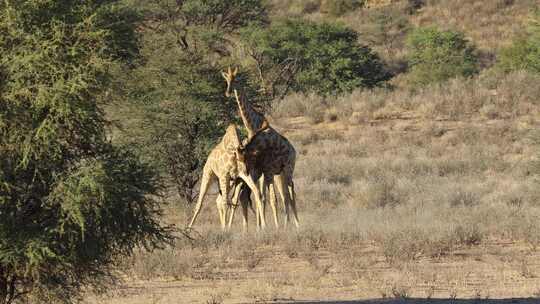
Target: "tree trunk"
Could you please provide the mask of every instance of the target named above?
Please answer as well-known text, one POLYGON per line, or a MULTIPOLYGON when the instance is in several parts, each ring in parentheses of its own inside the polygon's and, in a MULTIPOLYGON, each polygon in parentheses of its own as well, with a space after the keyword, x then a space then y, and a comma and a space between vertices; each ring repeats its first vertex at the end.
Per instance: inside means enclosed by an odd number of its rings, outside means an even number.
POLYGON ((16 281, 16 276, 13 275, 10 279, 9 272, 4 268, 0 267, 0 304, 10 304, 15 300, 16 296, 16 289, 15 285, 16 281))
POLYGON ((8 302, 8 282, 7 277, 5 274, 4 269, 0 267, 0 304, 7 304, 8 302))

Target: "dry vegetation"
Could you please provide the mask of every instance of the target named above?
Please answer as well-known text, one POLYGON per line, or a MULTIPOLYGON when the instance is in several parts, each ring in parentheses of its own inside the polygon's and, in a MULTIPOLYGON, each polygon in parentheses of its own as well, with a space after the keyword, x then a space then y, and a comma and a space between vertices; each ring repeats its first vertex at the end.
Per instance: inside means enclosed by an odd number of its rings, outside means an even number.
MULTIPOLYGON (((195 303, 233 303, 289 299, 430 298, 487 298, 536 296, 540 276, 539 251, 540 189, 535 163, 540 152, 535 142, 540 124, 537 79, 528 74, 518 73, 493 82, 481 79, 471 82, 456 80, 448 85, 417 92, 356 92, 329 105, 317 97, 291 96, 277 108, 273 121, 294 143, 299 153, 296 175, 296 182, 303 226, 298 232, 291 230, 269 231, 263 234, 241 234, 239 221, 233 233, 220 233, 213 201, 209 199, 197 228, 200 234, 194 242, 180 236, 175 247, 136 256, 125 267, 130 283, 128 289, 119 289, 122 295, 128 295, 129 303, 145 303, 152 298, 157 303, 175 303, 174 299, 181 297, 195 303), (487 104, 494 108, 494 116, 483 110, 487 104)), ((170 205, 167 221, 185 225, 191 210, 178 211, 177 205, 170 205)), ((123 297, 101 301, 109 303, 125 303, 123 297)))
MULTIPOLYGON (((239 217, 233 232, 221 233, 212 197, 207 200, 193 241, 180 235, 174 247, 138 255, 123 264, 128 284, 108 298, 90 298, 89 303, 179 303, 241 303, 287 301, 311 299, 346 300, 377 298, 407 299, 412 298, 480 299, 540 297, 540 182, 539 178, 540 76, 522 72, 502 75, 491 69, 485 69, 475 79, 457 79, 419 89, 408 89, 398 77, 393 89, 357 91, 338 98, 325 98, 313 95, 291 95, 274 107, 271 122, 292 141, 298 152, 295 180, 302 226, 300 230, 286 229, 241 235, 239 217)), ((484 52, 491 53, 509 41, 534 1, 480 0, 439 1, 429 0, 416 15, 401 16, 413 24, 438 24, 463 30, 484 52)), ((328 18, 317 11, 318 1, 297 1, 289 8, 275 0, 277 15, 306 14, 307 18, 328 18)), ((360 31, 369 27, 367 15, 381 14, 375 10, 403 10, 406 0, 397 5, 343 15, 340 20, 360 31)), ((386 58, 403 58, 402 35, 399 25, 394 33, 397 40, 378 37, 380 49, 387 50, 386 58)), ((173 203, 169 205, 166 221, 183 226, 192 212, 173 203)))
POLYGON ((301 17, 317 21, 336 20, 359 32, 362 41, 372 47, 395 69, 402 71, 406 52, 403 46, 406 32, 413 26, 435 26, 445 29, 457 30, 463 32, 468 39, 472 40, 479 49, 482 61, 485 66, 493 64, 497 53, 501 48, 509 45, 514 37, 522 32, 532 8, 539 3, 535 0, 454 0, 450 1, 440 0, 366 0, 366 4, 370 9, 347 10, 345 14, 338 16, 330 14, 325 8, 330 3, 340 1, 332 0, 272 0, 274 7, 274 13, 277 18, 286 17, 301 17))
POLYGON ((315 123, 339 120, 353 125, 373 120, 381 120, 387 118, 421 118, 429 120, 450 120, 455 121, 503 119, 526 120, 538 114, 540 87, 536 84, 540 82, 540 76, 524 72, 516 72, 505 75, 501 75, 493 70, 487 70, 476 78, 472 79, 454 79, 442 84, 437 84, 417 89, 404 88, 355 91, 351 94, 337 98, 324 98, 314 95, 305 96, 301 95, 291 95, 276 106, 275 115, 280 116, 295 115, 299 116, 306 115, 315 123))

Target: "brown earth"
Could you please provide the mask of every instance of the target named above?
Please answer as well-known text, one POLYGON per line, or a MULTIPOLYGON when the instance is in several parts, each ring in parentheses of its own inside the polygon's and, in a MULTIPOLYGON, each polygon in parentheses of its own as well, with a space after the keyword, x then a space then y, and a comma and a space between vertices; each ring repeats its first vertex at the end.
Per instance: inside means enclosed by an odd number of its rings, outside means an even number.
POLYGON ((307 261, 305 256, 289 257, 282 249, 273 247, 257 248, 255 255, 261 260, 250 271, 243 261, 228 261, 228 265, 237 265, 233 267, 213 269, 202 268, 189 279, 176 280, 172 278, 146 281, 127 279, 124 286, 117 289, 108 298, 92 298, 87 303, 106 303, 115 304, 134 303, 295 303, 460 303, 464 304, 483 303, 503 304, 518 303, 540 303, 540 299, 534 299, 540 291, 540 253, 524 245, 501 241, 485 243, 481 246, 459 250, 441 258, 423 258, 406 263, 388 264, 379 248, 369 244, 354 249, 354 257, 361 265, 354 268, 344 268, 341 264, 342 255, 332 251, 322 250, 311 253, 317 257, 316 262, 307 261))
MULTIPOLYGON (((172 276, 162 275, 142 280, 128 270, 124 276, 124 284, 102 297, 88 296, 86 303, 122 304, 173 303, 355 303, 363 304, 378 303, 492 304, 540 303, 540 254, 535 243, 487 236, 478 243, 460 244, 436 254, 419 251, 417 255, 400 258, 400 252, 389 254, 381 243, 365 238, 350 241, 340 240, 337 234, 319 242, 317 235, 307 231, 317 226, 323 231, 327 220, 318 213, 309 213, 304 202, 300 207, 306 228, 301 229, 297 237, 311 239, 307 247, 294 240, 296 232, 284 230, 271 232, 270 236, 264 234, 246 237, 236 234, 234 241, 222 243, 211 242, 207 245, 200 265, 191 267, 190 272, 172 276), (288 241, 283 241, 284 231, 290 236, 288 241)), ((313 125, 303 117, 284 120, 278 127, 289 137, 324 132, 341 135, 345 138, 362 130, 382 130, 396 134, 412 133, 425 136, 426 121, 402 114, 398 118, 368 121, 362 125, 351 126, 336 122, 313 125)), ((445 136, 460 129, 483 128, 500 123, 496 120, 472 120, 467 122, 453 121, 432 121, 440 125, 435 129, 444 131, 445 136)), ((198 256, 186 258, 187 254, 198 255, 197 251, 185 252, 176 248, 168 263, 197 260, 198 256)), ((203 210, 207 217, 199 227, 214 229, 218 227, 214 211, 203 210)), ((524 120, 534 123, 520 127, 519 119, 513 124, 519 128, 532 129, 538 127, 538 119, 524 120)), ((168 220, 178 223, 187 222, 187 215, 176 213, 168 220)), ((299 150, 312 151, 313 141, 299 145, 299 150)), ((213 209, 213 199, 209 197, 206 209, 213 209)), ((139 258, 139 263, 147 263, 146 258, 139 258)), ((435 131, 433 137, 441 137, 435 131)), ((339 227, 339 222, 331 222, 339 227)))

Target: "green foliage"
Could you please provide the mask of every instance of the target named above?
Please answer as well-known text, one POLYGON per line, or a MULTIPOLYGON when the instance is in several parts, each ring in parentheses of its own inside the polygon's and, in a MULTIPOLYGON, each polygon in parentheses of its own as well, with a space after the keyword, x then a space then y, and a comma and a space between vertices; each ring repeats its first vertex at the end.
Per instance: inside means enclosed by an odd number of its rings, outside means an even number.
POLYGON ((391 77, 385 70, 378 56, 367 47, 357 43, 358 37, 356 32, 340 25, 327 23, 318 24, 313 22, 294 20, 289 20, 274 24, 268 28, 250 28, 242 33, 242 37, 261 75, 264 88, 270 92, 272 96, 283 96, 290 90, 301 92, 307 92, 314 91, 320 94, 337 94, 350 91, 358 87, 372 87, 378 85, 391 77))
POLYGON ((101 28, 109 33, 108 39, 104 41, 107 52, 106 54, 110 56, 114 59, 120 60, 127 63, 139 57, 139 35, 132 29, 142 21, 142 16, 139 11, 135 10, 128 6, 124 5, 112 5, 105 7, 99 7, 95 13, 97 18, 96 22, 96 26, 101 28))
POLYGON ((173 35, 176 47, 181 47, 184 51, 218 60, 225 56, 230 56, 231 34, 250 24, 263 24, 267 22, 267 11, 263 0, 188 0, 182 1, 160 0, 155 1, 137 0, 127 0, 132 6, 141 8, 145 19, 145 34, 149 35, 153 34, 159 36, 166 35, 173 35))
POLYGON ((403 47, 406 34, 410 29, 411 25, 406 14, 402 10, 400 7, 392 6, 385 6, 383 7, 370 9, 366 13, 364 24, 360 30, 361 37, 369 42, 369 45, 382 47, 388 52, 393 54, 397 50, 401 50, 403 47))
POLYGON ((516 38, 511 46, 502 50, 498 59, 498 66, 506 71, 525 69, 536 73, 540 73, 540 9, 537 9, 532 15, 528 32, 524 36, 516 38))
MULTIPOLYGON (((123 105, 122 109, 115 108, 108 111, 125 131, 119 133, 117 140, 136 148, 140 155, 152 163, 167 179, 167 185, 173 187, 184 202, 191 202, 195 196, 195 188, 209 150, 223 133, 226 125, 236 117, 237 107, 233 99, 224 98, 225 82, 221 75, 221 68, 232 62, 230 52, 231 38, 240 28, 252 23, 265 23, 266 13, 262 1, 248 0, 221 1, 213 0, 190 0, 172 3, 168 1, 138 2, 143 8, 146 21, 142 40, 141 55, 144 60, 132 70, 117 70, 117 88, 123 91, 114 97, 123 105)), ((256 94, 250 101, 259 102, 256 94)))
POLYGON ((451 31, 442 31, 432 27, 416 29, 408 35, 407 43, 409 50, 409 60, 411 81, 415 84, 422 85, 435 82, 440 82, 458 76, 471 76, 478 72, 478 60, 474 46, 467 41, 462 33, 451 31))
POLYGON ((261 0, 233 0, 229 1, 213 0, 187 0, 182 3, 180 8, 188 24, 203 25, 215 24, 228 31, 232 31, 245 26, 253 22, 262 22, 266 17, 266 8, 261 0))
POLYGON ((146 64, 133 70, 123 84, 128 86, 123 98, 128 101, 126 105, 128 111, 116 113, 115 118, 122 121, 123 131, 119 140, 136 148, 142 156, 155 165, 169 180, 183 200, 189 202, 194 198, 194 190, 202 167, 211 146, 223 133, 226 122, 231 121, 237 106, 223 97, 225 88, 218 69, 212 67, 200 58, 187 55, 177 48, 159 50, 160 56, 150 56, 146 64), (127 116, 130 120, 121 119, 127 116))
POLYGON ((159 188, 154 172, 125 148, 114 146, 106 139, 105 121, 101 107, 105 100, 110 77, 109 72, 117 60, 129 62, 137 56, 135 27, 136 13, 111 1, 13 1, 0 4, 0 167, 0 291, 0 303, 10 303, 16 300, 31 299, 36 302, 70 301, 77 296, 83 287, 101 287, 112 276, 111 267, 118 257, 130 254, 136 246, 156 247, 169 240, 168 229, 160 226, 157 219, 160 214, 158 206, 149 194, 156 194, 159 188))
POLYGON ((323 0, 321 6, 321 11, 330 14, 331 16, 338 17, 343 15, 346 13, 351 12, 363 6, 365 2, 364 0, 323 0))

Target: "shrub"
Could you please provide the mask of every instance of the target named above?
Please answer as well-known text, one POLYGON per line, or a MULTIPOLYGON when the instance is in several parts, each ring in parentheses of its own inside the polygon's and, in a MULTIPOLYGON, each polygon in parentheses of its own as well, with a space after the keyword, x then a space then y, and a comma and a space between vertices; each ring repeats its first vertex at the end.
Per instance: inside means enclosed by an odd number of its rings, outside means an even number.
POLYGON ((133 15, 128 9, 121 11, 114 1, 17 1, 0 4, 0 68, 2 80, 0 88, 0 303, 38 303, 71 302, 84 290, 105 286, 112 282, 114 265, 117 260, 131 254, 136 247, 154 248, 170 240, 169 230, 157 222, 161 212, 154 198, 160 187, 154 171, 125 147, 113 145, 109 141, 101 105, 106 101, 111 77, 109 70, 121 62, 129 62, 137 52, 130 39, 137 36, 133 15))
POLYGON ((226 47, 231 46, 229 36, 240 28, 252 23, 267 23, 267 10, 263 0, 231 0, 227 1, 217 0, 188 0, 178 1, 158 0, 154 1, 136 0, 130 0, 132 6, 139 8, 144 14, 146 21, 143 33, 154 36, 158 39, 172 35, 175 39, 171 41, 160 41, 168 44, 169 47, 178 47, 190 52, 218 58, 230 55, 226 47))
POLYGON ((323 97, 312 93, 307 95, 296 93, 287 95, 283 100, 274 105, 272 114, 277 117, 285 117, 306 116, 310 118, 313 123, 317 123, 321 122, 324 114, 324 111, 327 106, 323 97))
POLYGON ((365 0, 324 0, 321 5, 321 10, 322 12, 330 14, 331 16, 338 17, 355 10, 364 5, 365 0))
MULTIPOLYGON (((250 23, 266 23, 266 9, 261 0, 234 0, 230 1, 204 0, 179 1, 174 3, 159 1, 136 1, 143 9, 145 17, 153 22, 143 32, 141 40, 141 51, 144 59, 128 71, 120 69, 115 76, 118 84, 116 100, 124 107, 111 107, 109 114, 118 120, 121 131, 115 139, 134 147, 162 173, 168 186, 175 190, 183 202, 192 202, 196 193, 195 188, 209 150, 222 134, 227 123, 235 119, 237 108, 233 98, 224 98, 225 83, 220 74, 220 68, 230 62, 230 54, 227 50, 231 43, 228 37, 250 23)), ((258 102, 257 96, 252 89, 249 93, 250 102, 258 102)), ((246 82, 243 74, 238 81, 246 82)), ((251 88, 243 83, 243 87, 251 88)))
POLYGON ((408 0, 405 8, 406 12, 410 14, 414 14, 415 13, 425 5, 425 0, 408 0))
POLYGON ((314 13, 319 11, 321 6, 321 0, 301 0, 297 1, 287 1, 286 7, 287 5, 289 12, 293 12, 299 15, 304 14, 309 14, 314 13))
POLYGON ((178 48, 162 49, 151 50, 152 57, 147 60, 146 64, 130 71, 129 77, 121 81, 128 89, 124 94, 126 110, 121 111, 117 108, 111 109, 116 119, 121 120, 122 131, 116 140, 134 147, 147 161, 152 163, 165 177, 164 181, 177 192, 183 202, 191 202, 195 196, 196 185, 207 155, 214 142, 221 136, 226 123, 232 119, 236 106, 223 97, 224 85, 217 68, 211 67, 198 56, 187 56, 178 48))
POLYGON ((369 47, 358 44, 358 34, 354 31, 337 24, 327 23, 320 24, 307 21, 289 20, 274 24, 268 28, 250 28, 243 32, 242 37, 257 68, 265 78, 263 86, 272 96, 282 97, 290 90, 298 92, 316 92, 322 95, 335 94, 350 91, 358 87, 371 87, 379 85, 390 78, 378 56, 369 47))
POLYGON ((465 38, 462 33, 451 31, 442 31, 432 27, 418 28, 409 34, 407 40, 407 44, 409 51, 409 65, 411 66, 410 75, 410 80, 415 84, 423 85, 434 82, 440 82, 458 76, 470 76, 478 72, 478 60, 474 47, 465 38))
POLYGON ((403 43, 406 33, 410 30, 411 26, 407 15, 402 12, 399 7, 391 6, 387 6, 370 10, 362 20, 364 23, 359 30, 362 37, 368 41, 372 45, 391 49, 392 52, 397 52, 403 48, 403 43))
POLYGON ((532 16, 528 32, 524 35, 515 39, 513 43, 510 47, 505 48, 499 53, 498 64, 503 70, 508 71, 524 69, 536 73, 540 73, 540 9, 538 9, 532 16))

